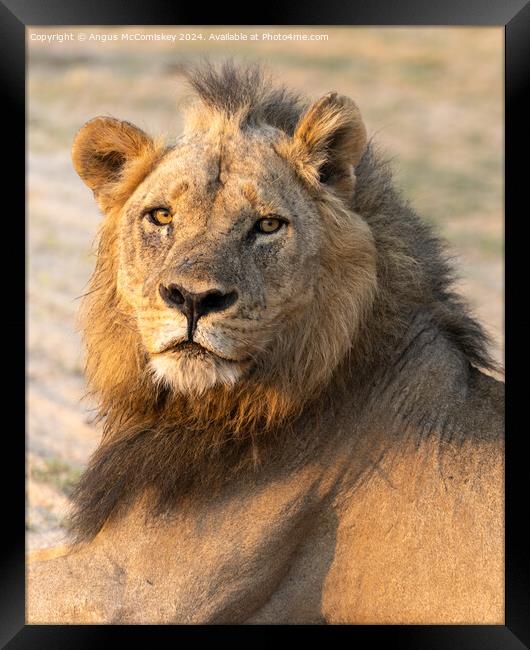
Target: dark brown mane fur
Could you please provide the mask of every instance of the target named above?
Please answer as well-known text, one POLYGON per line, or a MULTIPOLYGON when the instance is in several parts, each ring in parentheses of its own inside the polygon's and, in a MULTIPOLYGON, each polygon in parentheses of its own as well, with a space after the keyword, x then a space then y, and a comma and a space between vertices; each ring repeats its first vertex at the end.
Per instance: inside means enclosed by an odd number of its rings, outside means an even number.
MULTIPOLYGON (((279 436, 288 436, 303 411, 311 407, 317 393, 297 399, 271 383, 259 383, 259 368, 251 378, 233 391, 221 388, 212 391, 198 403, 189 398, 175 397, 155 385, 145 371, 146 357, 133 321, 122 306, 115 287, 117 273, 115 215, 107 214, 101 230, 97 264, 83 308, 82 320, 87 346, 87 378, 98 403, 104 426, 103 442, 94 455, 73 496, 75 506, 71 527, 78 540, 93 537, 107 520, 147 490, 153 490, 159 511, 171 509, 192 485, 212 489, 233 476, 259 468, 281 442, 279 436)), ((371 313, 367 314, 354 347, 336 368, 330 385, 320 387, 319 397, 324 398, 341 389, 343 376, 367 377, 382 364, 406 331, 417 310, 424 310, 465 361, 478 368, 493 369, 484 332, 470 314, 463 300, 453 291, 454 273, 443 246, 394 189, 388 164, 380 159, 370 144, 356 170, 357 182, 353 208, 369 225, 375 239, 378 258, 378 290, 371 313)), ((209 66, 186 69, 187 79, 201 101, 212 109, 229 114, 244 111, 247 121, 265 122, 291 134, 307 102, 283 89, 273 88, 257 68, 240 69, 228 63, 218 71, 209 66)))
POLYGON ((264 122, 292 135, 299 118, 308 104, 307 100, 283 87, 275 86, 259 65, 239 67, 228 61, 218 68, 207 62, 197 65, 188 64, 178 67, 197 97, 210 108, 230 116, 241 112, 245 113, 243 121, 252 122, 264 122))

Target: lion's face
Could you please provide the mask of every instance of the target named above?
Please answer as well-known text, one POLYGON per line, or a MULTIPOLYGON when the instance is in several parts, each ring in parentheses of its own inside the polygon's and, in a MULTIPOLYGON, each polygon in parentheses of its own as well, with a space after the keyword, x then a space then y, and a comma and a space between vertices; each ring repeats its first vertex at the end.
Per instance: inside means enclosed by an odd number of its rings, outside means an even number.
MULTIPOLYGON (((368 225, 350 209, 355 183, 354 169, 366 145, 365 128, 353 101, 333 94, 325 96, 300 115, 297 127, 289 133, 261 119, 245 120, 244 111, 230 115, 203 105, 188 114, 185 132, 175 146, 167 150, 131 124, 110 118, 94 118, 81 129, 73 145, 73 160, 77 171, 93 192, 106 215, 94 285, 92 322, 108 329, 106 354, 91 367, 104 384, 111 373, 124 389, 132 373, 168 387, 176 394, 198 396, 217 386, 232 390, 246 376, 248 385, 274 391, 276 404, 300 401, 323 385, 351 346, 364 314, 370 305, 376 281, 374 242, 368 225), (104 295, 112 311, 107 316, 104 295)), ((101 339, 94 324, 88 329, 95 348, 101 348, 101 339)))
POLYGON ((273 148, 279 134, 270 128, 243 134, 234 130, 220 136, 217 129, 212 132, 195 134, 180 141, 134 192, 122 210, 119 223, 119 258, 118 289, 135 313, 140 334, 156 377, 180 392, 200 393, 218 383, 232 385, 274 346, 274 342, 294 320, 301 319, 312 301, 318 270, 321 235, 321 219, 317 208, 296 177, 293 168, 273 148))

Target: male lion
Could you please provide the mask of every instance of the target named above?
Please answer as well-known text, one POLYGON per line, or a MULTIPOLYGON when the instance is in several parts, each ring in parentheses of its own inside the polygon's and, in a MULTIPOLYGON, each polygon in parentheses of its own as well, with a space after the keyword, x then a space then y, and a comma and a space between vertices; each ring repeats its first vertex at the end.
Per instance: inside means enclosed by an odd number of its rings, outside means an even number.
POLYGON ((503 622, 503 384, 480 372, 493 367, 482 330, 451 289, 452 273, 437 239, 395 192, 388 169, 371 150, 358 108, 352 100, 333 92, 310 104, 283 89, 275 89, 257 68, 191 67, 185 72, 197 98, 187 111, 184 133, 172 147, 155 141, 130 123, 99 116, 80 129, 73 146, 73 164, 104 212, 97 263, 84 308, 88 379, 104 422, 103 438, 74 494, 73 544, 28 564, 28 620, 33 623, 497 623, 503 622))

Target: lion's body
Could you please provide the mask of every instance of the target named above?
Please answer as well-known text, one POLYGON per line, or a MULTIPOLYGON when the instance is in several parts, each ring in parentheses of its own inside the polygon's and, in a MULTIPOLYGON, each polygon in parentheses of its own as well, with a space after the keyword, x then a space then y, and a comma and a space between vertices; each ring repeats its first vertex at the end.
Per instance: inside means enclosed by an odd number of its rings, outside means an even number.
MULTIPOLYGON (((85 317, 90 379, 106 419, 105 438, 77 489, 73 527, 79 543, 54 557, 36 558, 28 568, 28 618, 29 622, 168 623, 502 623, 503 611, 503 385, 476 368, 489 366, 481 331, 449 288, 449 273, 436 240, 394 193, 385 169, 364 149, 363 129, 346 127, 337 117, 342 110, 355 125, 359 115, 348 102, 331 97, 303 112, 291 98, 262 95, 256 80, 227 74, 195 82, 206 105, 226 117, 206 138, 220 154, 214 173, 218 200, 192 198, 185 209, 191 216, 197 205, 238 248, 228 249, 225 239, 210 240, 207 228, 197 240, 192 221, 182 227, 178 250, 179 288, 183 277, 201 290, 230 276, 239 300, 223 316, 205 317, 195 339, 216 355, 161 357, 155 338, 178 317, 150 293, 151 279, 140 285, 128 269, 137 269, 142 246, 163 246, 159 231, 149 226, 124 240, 124 219, 159 183, 168 186, 185 148, 164 154, 135 131, 126 146, 142 152, 112 186, 100 188, 109 156, 101 149, 88 160, 92 140, 101 140, 100 124, 78 141, 73 160, 107 214, 92 292, 85 317), (258 262, 245 262, 238 222, 232 225, 227 216, 243 195, 254 204, 264 201, 264 191, 278 212, 294 206, 287 232, 259 242, 258 262), (253 168, 259 181, 250 191, 245 132, 262 158, 253 168), (261 119, 241 121, 242 106, 253 102, 261 104, 261 119), (331 123, 335 129, 320 152, 311 148, 331 123), (303 236, 295 212, 308 213, 303 236), (267 159, 270 136, 278 158, 267 159), (235 95, 219 93, 229 80, 235 95), (289 198, 276 190, 282 178, 289 198), (192 270, 183 276, 182 258, 192 270), (279 132, 259 125, 274 123, 279 132)), ((208 165, 192 146, 199 186, 208 165)), ((204 114, 193 117, 193 129, 204 134, 204 114)), ((120 156, 130 155, 122 141, 120 156)))
MULTIPOLYGON (((215 499, 206 498, 178 512, 170 522, 147 526, 139 509, 102 531, 90 545, 69 555, 30 566, 28 581, 30 591, 29 614, 31 622, 114 623, 199 623, 203 622, 308 623, 503 623, 503 546, 502 449, 496 433, 501 425, 502 396, 498 382, 482 376, 462 407, 469 418, 489 393, 492 408, 456 430, 447 422, 444 442, 434 424, 432 435, 418 445, 413 433, 402 432, 400 450, 382 457, 380 449, 371 449, 367 458, 359 451, 350 432, 351 414, 342 412, 323 418, 344 431, 340 435, 321 424, 321 454, 292 471, 271 470, 254 485, 243 481, 215 499), (369 477, 356 487, 362 472, 369 472, 369 477)), ((459 420, 460 408, 453 415, 459 420)))

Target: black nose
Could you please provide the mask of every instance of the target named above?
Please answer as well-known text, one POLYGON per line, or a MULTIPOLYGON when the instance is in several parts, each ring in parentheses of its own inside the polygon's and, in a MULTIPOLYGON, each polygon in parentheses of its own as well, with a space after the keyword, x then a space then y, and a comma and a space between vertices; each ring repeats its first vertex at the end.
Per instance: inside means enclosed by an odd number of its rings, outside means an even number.
POLYGON ((202 316, 210 313, 222 311, 234 304, 237 299, 237 292, 233 291, 228 293, 224 293, 216 289, 209 290, 199 293, 192 293, 181 286, 176 284, 166 285, 160 285, 159 290, 161 296, 167 305, 178 309, 186 316, 188 323, 188 339, 192 340, 198 319, 202 316))

